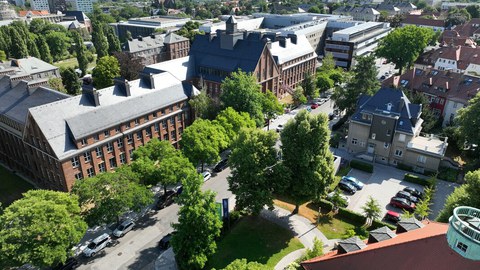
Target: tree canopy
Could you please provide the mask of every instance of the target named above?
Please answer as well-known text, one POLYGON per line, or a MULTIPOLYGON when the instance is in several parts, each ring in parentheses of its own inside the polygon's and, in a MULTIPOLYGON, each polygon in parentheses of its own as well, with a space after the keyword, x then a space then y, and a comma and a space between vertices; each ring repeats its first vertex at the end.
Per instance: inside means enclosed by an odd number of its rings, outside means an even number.
POLYGON ((104 32, 104 25, 99 22, 95 22, 91 24, 93 28, 92 35, 92 41, 96 50, 97 55, 97 59, 100 59, 106 56, 108 56, 108 52, 109 46, 107 38, 104 32))
POLYGON ((216 105, 214 100, 207 95, 205 91, 201 91, 200 94, 197 95, 190 99, 189 103, 192 108, 194 113, 195 113, 196 118, 200 118, 213 120, 214 119, 218 109, 218 105, 216 105))
POLYGON ((366 218, 371 221, 379 219, 381 216, 381 210, 380 205, 377 200, 370 196, 369 197, 367 201, 364 206, 361 207, 363 212, 364 213, 366 218))
POLYGON ((120 69, 118 61, 115 57, 111 56, 105 56, 100 58, 96 66, 93 70, 92 74, 94 86, 98 89, 108 87, 113 85, 113 79, 120 76, 120 69))
POLYGON ((458 131, 460 136, 463 141, 469 144, 480 144, 480 117, 479 119, 480 111, 480 92, 475 97, 469 100, 469 104, 466 108, 462 108, 458 110, 455 122, 459 127, 458 131))
POLYGON ((0 218, 0 268, 9 267, 20 266, 27 263, 43 268, 63 262, 70 256, 71 248, 81 240, 87 229, 87 225, 80 216, 80 209, 77 196, 68 193, 45 190, 31 190, 23 194, 23 198, 16 201, 6 208, 0 218))
POLYGON ((313 115, 302 109, 293 119, 288 121, 281 133, 282 151, 283 161, 281 165, 284 167, 285 191, 294 201, 296 205, 295 212, 298 212, 298 208, 301 202, 317 198, 324 194, 326 189, 333 180, 333 156, 329 149, 330 131, 328 127, 328 119, 325 114, 313 115))
POLYGON ((224 268, 222 269, 225 270, 263 270, 265 267, 266 266, 257 262, 247 262, 247 260, 245 259, 236 259, 224 268))
POLYGON ((408 26, 397 28, 392 31, 384 38, 380 40, 376 53, 377 56, 386 58, 388 62, 393 62, 401 75, 404 68, 410 67, 429 43, 434 35, 433 29, 409 25, 408 26))
POLYGON ((273 207, 273 195, 276 179, 270 175, 272 168, 276 163, 277 152, 275 146, 278 136, 275 132, 252 129, 242 129, 232 146, 232 152, 229 158, 229 162, 231 170, 231 175, 227 178, 229 183, 229 188, 236 197, 236 207, 254 215, 258 215, 265 205, 273 207))
POLYGON ((233 108, 229 107, 219 112, 213 123, 220 126, 224 129, 225 133, 228 138, 230 144, 235 138, 239 133, 242 128, 255 128, 255 123, 246 112, 236 112, 233 108))

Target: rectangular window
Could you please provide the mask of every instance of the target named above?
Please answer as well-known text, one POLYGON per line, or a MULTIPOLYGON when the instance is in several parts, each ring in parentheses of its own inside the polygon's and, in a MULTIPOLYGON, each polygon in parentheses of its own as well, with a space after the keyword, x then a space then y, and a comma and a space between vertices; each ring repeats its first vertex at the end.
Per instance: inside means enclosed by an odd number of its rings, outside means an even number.
POLYGON ((182 116, 180 113, 177 117, 177 122, 181 122, 182 120, 182 116))
POLYGON ((103 151, 101 147, 97 147, 95 150, 97 158, 99 158, 103 156, 103 151))
POLYGON ((88 177, 93 177, 94 175, 94 169, 93 168, 89 168, 88 167, 87 172, 88 177))
POLYGON ((91 154, 90 152, 86 152, 84 153, 84 157, 85 163, 92 161, 91 160, 91 154))
POLYGON ((132 134, 128 134, 127 137, 127 142, 128 144, 132 144, 133 142, 133 135, 132 134))
POLYGON ((121 164, 125 164, 126 162, 126 158, 125 153, 121 153, 119 157, 120 158, 120 162, 121 164))
POLYGON ((111 168, 116 168, 117 166, 116 162, 115 157, 113 157, 109 159, 109 163, 111 168))
POLYGON ((406 138, 406 135, 404 134, 399 134, 399 141, 401 142, 405 142, 406 138))
POLYGON ((357 145, 358 141, 356 138, 352 138, 352 143, 353 145, 357 145))
POLYGON ((87 144, 87 143, 86 139, 82 139, 81 142, 82 147, 83 146, 87 144))
POLYGON ((151 137, 151 128, 148 128, 144 131, 146 131, 146 137, 151 137))
POLYGON ((152 116, 154 117, 152 118, 156 118, 157 116, 157 112, 153 112, 152 116))
POLYGON ((161 115, 164 115, 165 113, 165 109, 162 109, 161 111, 161 115))
POLYGON ((159 125, 159 123, 155 123, 154 128, 155 132, 158 132, 160 128, 159 125))
POLYGON ((162 128, 164 129, 168 128, 167 127, 166 121, 162 121, 161 124, 162 122, 162 128))
POLYGON ((176 138, 176 131, 174 130, 172 131, 171 131, 170 135, 172 140, 174 140, 175 142, 176 138))
POLYGON ((389 143, 384 143, 384 148, 387 149, 389 148, 389 143))
POLYGON ((130 148, 129 153, 130 160, 133 160, 133 149, 131 149, 130 148))
POLYGON ((95 142, 99 141, 99 137, 98 134, 95 134, 93 137, 93 138, 95 142))
POLYGON ((467 245, 463 243, 458 241, 456 247, 461 251, 465 253, 467 251, 468 247, 467 245))
POLYGON ((171 117, 170 120, 170 125, 174 125, 175 121, 175 117, 171 117))
POLYGON ((107 142, 107 151, 108 153, 113 152, 113 145, 110 141, 108 144, 107 142))
POLYGON ((139 125, 139 121, 140 120, 136 119, 134 121, 135 126, 138 126, 139 125))
POLYGON ((80 171, 80 173, 75 174, 75 179, 78 180, 79 180, 83 179, 83 175, 80 171))
POLYGON ((106 170, 105 163, 103 162, 99 164, 98 165, 100 173, 101 172, 105 172, 106 170))
POLYGON ((174 108, 173 104, 171 107, 170 105, 169 111, 172 112, 173 112, 174 108))
POLYGON ((120 131, 120 127, 116 127, 115 130, 116 135, 117 134, 120 133, 121 129, 120 131))
POLYGON ((169 140, 169 138, 168 133, 166 135, 165 133, 163 138, 165 141, 169 140))
POLYGON ((71 159, 72 166, 73 168, 77 168, 79 165, 79 161, 78 156, 76 156, 71 159))
POLYGON ((131 125, 130 126, 130 122, 129 122, 125 124, 125 129, 130 129, 131 125))
POLYGON ((109 137, 110 133, 109 134, 109 130, 105 130, 104 132, 104 136, 107 137, 109 137))
POLYGON ((124 139, 120 138, 118 139, 117 140, 117 147, 119 148, 123 147, 123 140, 124 139))
POLYGON ((425 164, 423 163, 426 163, 426 157, 421 155, 420 154, 417 158, 417 162, 425 164))
POLYGON ((137 135, 137 140, 141 140, 142 138, 142 131, 138 131, 136 137, 137 135))
POLYGON ((183 134, 183 127, 179 127, 179 131, 178 131, 180 135, 183 134))
POLYGON ((149 120, 149 119, 148 115, 145 115, 144 118, 144 122, 148 122, 149 120))
POLYGON ((403 151, 398 149, 395 151, 395 156, 400 157, 402 157, 403 153, 403 151))

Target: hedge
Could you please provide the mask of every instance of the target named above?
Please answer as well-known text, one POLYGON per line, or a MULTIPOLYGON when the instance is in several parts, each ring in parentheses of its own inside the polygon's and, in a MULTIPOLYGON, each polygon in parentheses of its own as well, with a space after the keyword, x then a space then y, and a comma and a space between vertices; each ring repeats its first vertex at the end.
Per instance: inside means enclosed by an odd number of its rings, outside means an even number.
POLYGON ((396 226, 380 221, 376 220, 374 220, 369 228, 368 228, 370 231, 373 230, 386 226, 390 229, 395 231, 396 230, 396 226))
POLYGON ((435 183, 435 181, 431 179, 426 179, 412 174, 406 173, 403 180, 407 181, 408 182, 419 184, 423 186, 430 187, 430 188, 434 187, 435 183))
MULTIPOLYGON (((396 167, 402 170, 418 173, 419 172, 416 172, 412 166, 401 163, 398 163, 396 167)), ((437 174, 436 172, 427 170, 424 170, 424 172, 419 174, 422 174, 426 176, 433 176, 437 174)))
POLYGON ((373 165, 369 163, 364 162, 357 160, 352 160, 350 163, 350 167, 353 168, 361 170, 367 172, 372 173, 373 171, 373 165))
POLYGON ((321 200, 315 201, 315 204, 319 207, 321 207, 323 213, 323 211, 329 212, 332 211, 333 207, 333 203, 324 199, 319 199, 321 200))
POLYGON ((362 215, 358 213, 352 211, 345 208, 339 208, 338 214, 337 215, 341 217, 349 220, 353 222, 357 225, 361 225, 360 226, 364 224, 366 219, 365 216, 362 215))

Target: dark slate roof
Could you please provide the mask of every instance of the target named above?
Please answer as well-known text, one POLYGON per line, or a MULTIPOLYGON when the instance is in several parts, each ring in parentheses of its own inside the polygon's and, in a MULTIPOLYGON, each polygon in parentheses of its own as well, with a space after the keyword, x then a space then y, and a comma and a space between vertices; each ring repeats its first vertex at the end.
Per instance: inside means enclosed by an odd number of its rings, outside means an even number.
POLYGON ((396 234, 386 226, 370 231, 369 234, 369 242, 378 242, 390 239, 396 237, 396 234), (370 241, 373 240, 375 241, 370 241))
POLYGON ((363 249, 364 248, 368 246, 357 236, 355 236, 350 238, 342 240, 341 239, 338 243, 339 248, 340 247, 348 253, 349 252, 351 252, 363 249))
POLYGON ((418 220, 413 217, 412 218, 404 219, 403 219, 397 223, 397 231, 399 226, 400 227, 404 229, 406 231, 410 231, 418 229, 424 227, 424 224, 422 223, 418 220))
POLYGON ((83 23, 86 19, 89 19, 84 12, 80 11, 66 11, 65 14, 65 16, 70 17, 75 16, 78 21, 83 23))
MULTIPOLYGON (((210 35, 197 35, 192 45, 189 53, 195 64, 195 76, 200 76, 199 71, 199 67, 207 67, 224 71, 228 73, 241 69, 246 72, 253 72, 255 69, 262 53, 266 45, 260 33, 249 33, 245 40, 238 40, 234 46, 233 50, 223 49, 220 46, 220 32, 210 40, 210 35)), ((202 74, 203 78, 208 80, 220 82, 226 77, 202 74)))
POLYGON ((167 44, 175 43, 183 41, 187 41, 188 39, 182 36, 180 36, 172 32, 168 33, 167 33, 164 38, 164 43, 167 44))
POLYGON ((386 116, 398 117, 399 118, 397 122, 396 130, 412 134, 414 133, 415 124, 419 118, 421 113, 421 105, 417 104, 412 104, 403 92, 399 90, 388 88, 382 88, 373 96, 364 95, 360 96, 357 105, 357 111, 352 115, 351 119, 355 121, 369 123, 367 120, 362 119, 362 113, 371 113, 382 114, 386 116), (390 111, 387 110, 387 104, 391 103, 392 107, 390 111))

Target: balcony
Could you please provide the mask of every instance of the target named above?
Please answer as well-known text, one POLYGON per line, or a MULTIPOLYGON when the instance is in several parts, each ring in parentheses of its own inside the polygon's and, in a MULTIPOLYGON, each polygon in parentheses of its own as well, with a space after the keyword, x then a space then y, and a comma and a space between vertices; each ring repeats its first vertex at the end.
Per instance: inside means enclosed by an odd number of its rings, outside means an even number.
POLYGON ((470 207, 465 206, 461 206, 454 209, 453 215, 449 221, 451 227, 455 228, 455 230, 459 232, 469 239, 470 239, 480 245, 480 210, 470 207))

